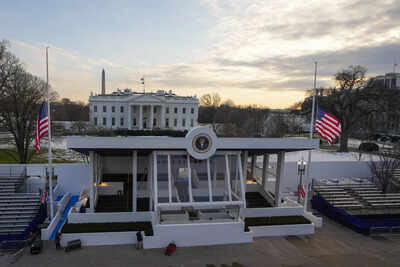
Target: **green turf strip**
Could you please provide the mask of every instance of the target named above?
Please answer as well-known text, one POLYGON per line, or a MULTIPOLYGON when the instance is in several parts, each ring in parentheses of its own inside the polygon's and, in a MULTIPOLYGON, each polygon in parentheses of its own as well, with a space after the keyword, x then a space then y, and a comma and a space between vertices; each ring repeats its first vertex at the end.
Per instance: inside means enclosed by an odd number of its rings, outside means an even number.
POLYGON ((85 233, 106 232, 114 232, 137 231, 144 231, 146 236, 152 236, 153 232, 152 223, 150 222, 125 222, 121 223, 86 223, 72 224, 66 223, 62 229, 62 233, 85 233))
POLYGON ((248 227, 257 226, 265 226, 282 225, 303 224, 308 224, 312 223, 309 220, 302 216, 278 216, 274 217, 263 217, 245 218, 245 231, 249 231, 248 227))

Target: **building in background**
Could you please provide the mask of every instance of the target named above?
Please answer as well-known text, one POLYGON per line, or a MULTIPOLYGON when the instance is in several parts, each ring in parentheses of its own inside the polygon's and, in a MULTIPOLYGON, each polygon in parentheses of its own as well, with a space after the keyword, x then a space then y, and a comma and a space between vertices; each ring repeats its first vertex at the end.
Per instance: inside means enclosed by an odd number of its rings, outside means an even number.
POLYGON ((396 88, 400 89, 400 73, 397 73, 393 72, 391 73, 387 73, 384 75, 377 76, 373 78, 375 81, 379 83, 383 86, 389 88, 396 88))
POLYGON ((107 94, 105 88, 105 74, 103 69, 102 76, 102 93, 98 95, 91 94, 89 98, 90 116, 90 122, 97 127, 116 129, 143 130, 151 130, 155 129, 166 130, 187 130, 198 125, 198 110, 199 100, 195 97, 178 96, 171 91, 158 90, 156 93, 135 92, 130 89, 120 90, 107 94))

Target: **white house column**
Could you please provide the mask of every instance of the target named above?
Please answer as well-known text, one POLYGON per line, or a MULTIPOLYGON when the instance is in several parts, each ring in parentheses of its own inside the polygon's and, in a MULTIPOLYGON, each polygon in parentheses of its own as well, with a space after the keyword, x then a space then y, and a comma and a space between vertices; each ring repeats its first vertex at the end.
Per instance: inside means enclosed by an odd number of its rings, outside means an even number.
POLYGON ((136 212, 137 208, 137 150, 135 150, 133 151, 132 160, 132 211, 135 212, 136 212))
POLYGON ((280 152, 278 153, 277 164, 276 173, 275 192, 275 205, 277 208, 280 204, 280 185, 282 177, 284 177, 284 168, 285 156, 285 152, 280 152))
POLYGON ((165 128, 165 109, 163 105, 160 105, 160 120, 161 120, 159 124, 160 128, 163 129, 165 128))
POLYGON ((265 192, 266 191, 267 191, 268 172, 269 166, 269 154, 265 153, 264 152, 263 158, 263 162, 262 179, 262 186, 265 192))
POLYGON ((128 125, 128 130, 131 130, 132 128, 132 106, 130 105, 128 105, 128 123, 127 121, 128 125))
POLYGON ((94 171, 95 173, 94 166, 95 168, 94 164, 95 160, 94 153, 95 152, 91 151, 89 153, 89 171, 90 169, 89 175, 89 179, 90 201, 90 212, 94 212, 94 171))
POLYGON ((139 105, 139 117, 138 121, 139 125, 139 130, 142 130, 143 128, 143 106, 141 105, 139 105))
POLYGON ((152 105, 150 105, 150 120, 149 125, 151 127, 149 127, 151 131, 153 129, 154 113, 154 106, 152 105))

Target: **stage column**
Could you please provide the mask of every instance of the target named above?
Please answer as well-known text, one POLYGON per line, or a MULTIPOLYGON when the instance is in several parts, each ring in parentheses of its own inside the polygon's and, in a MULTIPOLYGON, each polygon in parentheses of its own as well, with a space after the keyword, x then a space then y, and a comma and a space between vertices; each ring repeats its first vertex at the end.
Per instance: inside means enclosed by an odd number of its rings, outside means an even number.
POLYGON ((95 160, 94 153, 95 152, 91 151, 89 153, 89 170, 90 168, 89 175, 89 179, 90 199, 90 212, 94 212, 94 174, 95 160))
POLYGON ((243 160, 243 165, 242 163, 243 169, 243 175, 245 188, 244 195, 246 192, 247 184, 248 174, 247 169, 248 171, 248 151, 244 151, 243 160))
POLYGON ((278 155, 276 171, 275 193, 275 206, 278 207, 279 207, 280 203, 280 188, 281 180, 284 176, 284 168, 285 156, 285 152, 279 152, 278 155))
POLYGON ((269 154, 265 153, 264 152, 263 158, 263 162, 262 179, 262 186, 264 191, 267 192, 267 184, 268 178, 269 160, 269 154))
POLYGON ((132 160, 132 211, 135 212, 137 211, 137 150, 135 150, 133 151, 132 160))

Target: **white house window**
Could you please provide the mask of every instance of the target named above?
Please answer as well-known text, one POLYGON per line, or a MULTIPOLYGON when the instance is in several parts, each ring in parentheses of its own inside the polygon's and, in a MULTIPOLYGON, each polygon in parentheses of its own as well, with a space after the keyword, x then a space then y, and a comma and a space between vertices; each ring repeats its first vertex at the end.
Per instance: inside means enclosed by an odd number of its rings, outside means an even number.
POLYGON ((153 126, 156 126, 157 124, 157 119, 155 117, 153 120, 153 126))
POLYGON ((136 118, 133 118, 133 124, 135 127, 137 123, 136 118))
POLYGON ((94 112, 97 112, 97 105, 94 105, 94 112))
POLYGON ((169 119, 167 118, 165 122, 166 129, 167 128, 169 128, 169 119))
POLYGON ((107 106, 103 106, 103 112, 107 112, 107 106))
POLYGON ((120 125, 123 126, 124 124, 124 118, 120 118, 120 125))
POLYGON ((113 116, 112 120, 112 124, 114 127, 115 123, 115 118, 113 116))
POLYGON ((174 127, 177 127, 177 119, 174 119, 174 127))
POLYGON ((107 118, 103 118, 103 125, 106 126, 107 122, 107 118))
POLYGON ((166 107, 166 113, 169 114, 169 107, 166 107))
POLYGON ((123 113, 124 111, 124 107, 122 105, 120 108, 120 113, 123 113))
POLYGON ((112 106, 112 112, 115 112, 115 106, 112 106))
POLYGON ((193 127, 194 125, 194 119, 191 119, 191 121, 190 126, 193 127))
POLYGON ((178 112, 178 108, 176 106, 174 109, 174 113, 177 114, 178 112))
POLYGON ((155 107, 154 106, 153 111, 154 114, 157 113, 157 108, 155 107))
POLYGON ((191 114, 194 114, 194 108, 191 108, 191 114))
POLYGON ((182 113, 185 114, 186 112, 186 108, 182 108, 182 113))
POLYGON ((182 127, 185 127, 186 125, 186 120, 184 119, 182 119, 182 127))
POLYGON ((98 121, 97 117, 94 117, 94 125, 96 125, 97 127, 98 121))

